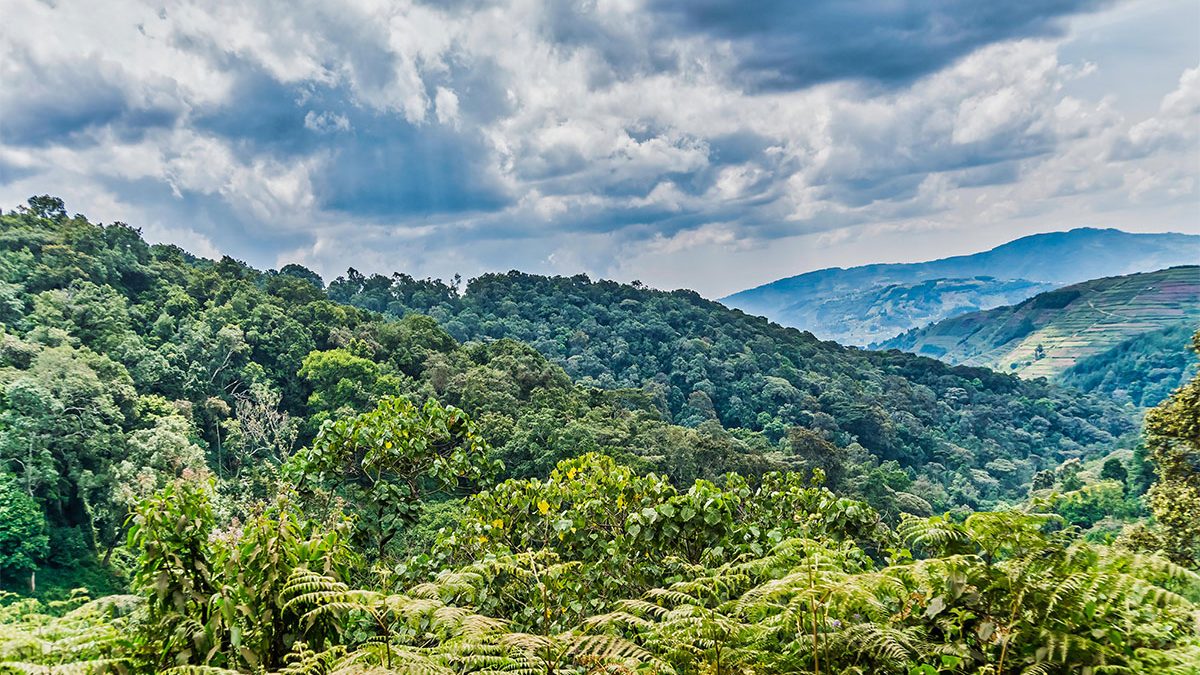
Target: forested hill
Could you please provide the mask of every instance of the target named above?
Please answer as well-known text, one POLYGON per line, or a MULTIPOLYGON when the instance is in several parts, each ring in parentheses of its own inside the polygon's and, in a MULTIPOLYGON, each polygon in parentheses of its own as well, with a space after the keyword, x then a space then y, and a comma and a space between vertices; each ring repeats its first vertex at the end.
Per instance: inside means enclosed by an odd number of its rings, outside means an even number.
POLYGON ((1015 303, 1052 288, 1103 277, 1151 271, 1177 265, 1193 264, 1200 256, 1200 236, 1174 233, 1130 233, 1112 229, 1079 228, 1068 231, 1029 235, 983 252, 915 263, 874 264, 848 268, 830 268, 783 279, 734 294, 721 300, 727 305, 848 344, 866 345, 885 340, 905 331, 960 314, 1015 303))
POLYGON ((690 426, 717 419, 724 426, 761 430, 773 441, 795 427, 812 430, 842 448, 858 444, 879 458, 916 468, 942 485, 958 485, 969 493, 994 494, 1000 485, 1020 483, 1041 465, 1106 446, 1131 427, 1128 417, 1111 403, 1040 382, 1030 382, 984 369, 958 368, 910 354, 873 352, 843 347, 709 301, 690 291, 665 292, 578 276, 549 278, 515 272, 485 275, 470 282, 461 296, 444 284, 397 275, 364 277, 353 272, 330 283, 329 296, 339 301, 399 316, 413 311, 433 315, 458 340, 513 338, 528 343, 566 369, 578 381, 605 387, 646 387, 660 400, 674 422, 690 426), (966 478, 952 478, 967 466, 966 478))
POLYGON ((185 466, 210 464, 235 489, 253 492, 288 454, 310 441, 322 421, 370 409, 381 396, 400 395, 458 406, 473 415, 510 476, 542 475, 562 459, 588 451, 601 451, 684 482, 734 469, 753 475, 772 468, 823 469, 831 487, 866 498, 887 512, 979 507, 1024 495, 1031 476, 1068 458, 1103 452, 1133 425, 1121 409, 1104 400, 982 369, 956 368, 922 357, 847 349, 724 307, 685 290, 670 293, 581 278, 547 278, 515 273, 473 279, 462 296, 442 283, 350 274, 323 290, 320 278, 298 265, 264 273, 228 258, 215 262, 194 257, 174 246, 147 245, 132 228, 67 217, 60 201, 42 199, 0 217, 0 317, 5 327, 0 358, 0 460, 43 504, 63 556, 113 545, 128 507, 185 466))
POLYGON ((327 289, 315 273, 294 264, 263 272, 231 259, 201 260, 174 246, 146 244, 135 229, 67 216, 61 200, 40 196, 0 221, 0 672, 238 673, 718 672, 1065 673, 1119 666, 1126 672, 1194 672, 1200 552, 1192 428, 1200 382, 1192 382, 1148 416, 1142 449, 1106 452, 1131 425, 1113 403, 1046 384, 905 354, 848 349, 720 306, 687 291, 669 293, 585 279, 493 274, 471 281, 463 295, 441 283, 350 274, 327 289), (1148 505, 1156 521, 1137 524, 1148 505))

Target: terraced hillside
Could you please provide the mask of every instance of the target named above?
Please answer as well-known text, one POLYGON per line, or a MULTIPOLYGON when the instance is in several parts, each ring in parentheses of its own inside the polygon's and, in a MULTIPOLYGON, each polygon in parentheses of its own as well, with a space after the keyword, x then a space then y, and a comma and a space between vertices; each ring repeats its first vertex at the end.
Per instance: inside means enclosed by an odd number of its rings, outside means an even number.
POLYGON ((957 316, 906 333, 877 345, 935 357, 954 364, 985 366, 1027 377, 1056 377, 1084 359, 1102 353, 1139 336, 1183 324, 1200 326, 1200 266, 1179 266, 1155 272, 1103 278, 1040 294, 1019 304, 957 316))

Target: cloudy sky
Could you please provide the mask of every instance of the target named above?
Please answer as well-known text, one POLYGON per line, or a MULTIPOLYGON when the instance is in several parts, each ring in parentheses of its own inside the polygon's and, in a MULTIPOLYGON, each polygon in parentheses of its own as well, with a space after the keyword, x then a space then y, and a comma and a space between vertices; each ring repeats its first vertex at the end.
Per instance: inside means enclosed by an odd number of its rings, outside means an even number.
POLYGON ((264 268, 300 261, 331 279, 347 268, 440 277, 509 269, 639 280, 658 287, 691 287, 713 297, 810 269, 877 261, 920 260, 983 249, 1028 233, 1089 225, 1140 231, 1200 231, 1200 4, 1192 0, 1089 1, 1083 0, 614 0, 272 1, 0 0, 0 207, 12 209, 32 194, 54 193, 94 220, 129 222, 152 240, 173 242, 204 256, 228 254, 264 268))

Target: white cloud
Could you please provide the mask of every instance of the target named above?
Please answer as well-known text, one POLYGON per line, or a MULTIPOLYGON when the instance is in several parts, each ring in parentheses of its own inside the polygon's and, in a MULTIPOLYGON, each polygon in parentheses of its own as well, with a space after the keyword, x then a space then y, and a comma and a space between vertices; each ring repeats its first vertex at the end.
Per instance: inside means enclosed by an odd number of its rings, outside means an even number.
POLYGON ((451 90, 440 86, 437 89, 435 99, 435 109, 439 123, 457 126, 460 120, 459 113, 459 103, 457 95, 451 90))
POLYGON ((334 113, 327 111, 319 113, 310 109, 305 115, 304 120, 304 126, 313 131, 320 133, 329 133, 341 131, 349 131, 351 128, 350 120, 344 115, 334 113))

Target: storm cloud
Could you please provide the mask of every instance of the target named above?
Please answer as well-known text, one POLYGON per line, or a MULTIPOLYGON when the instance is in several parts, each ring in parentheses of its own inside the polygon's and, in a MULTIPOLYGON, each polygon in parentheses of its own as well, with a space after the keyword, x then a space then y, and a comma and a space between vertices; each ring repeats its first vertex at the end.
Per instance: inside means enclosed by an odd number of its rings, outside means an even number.
POLYGON ((331 278, 352 265, 359 270, 441 276, 516 268, 545 273, 584 272, 718 294, 825 264, 954 253, 956 242, 994 243, 1035 230, 1085 225, 1194 230, 1200 112, 1199 38, 1185 28, 1198 12, 1189 2, 1094 2, 840 1, 737 3, 727 0, 466 1, 462 2, 112 2, 1 0, 0 206, 11 209, 31 194, 58 193, 73 211, 141 226, 149 238, 177 243, 205 255, 229 254, 264 267, 301 261, 331 278), (1122 45, 1133 61, 1148 43, 1168 52, 1133 78, 1110 62, 1106 41, 1122 45))

